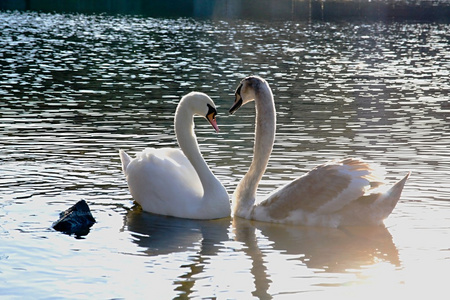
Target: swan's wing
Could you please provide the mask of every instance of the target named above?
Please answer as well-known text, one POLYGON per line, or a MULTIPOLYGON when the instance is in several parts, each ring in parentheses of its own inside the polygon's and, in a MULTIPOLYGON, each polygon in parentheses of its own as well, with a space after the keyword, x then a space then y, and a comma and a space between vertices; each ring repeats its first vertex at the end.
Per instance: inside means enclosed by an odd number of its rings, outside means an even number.
POLYGON ((379 185, 379 176, 369 164, 357 159, 348 159, 340 161, 326 164, 317 167, 309 172, 305 175, 293 181, 275 192, 266 200, 257 205, 265 208, 273 219, 282 219, 287 217, 292 211, 299 210, 324 214, 332 213, 341 209, 350 202, 355 201, 365 194, 366 191, 379 185))
POLYGON ((191 163, 180 149, 170 148, 155 149, 149 148, 140 153, 141 165, 152 178, 150 181, 160 181, 163 186, 170 186, 175 189, 181 191, 193 190, 198 192, 202 196, 203 192, 203 188, 197 173, 191 163))
POLYGON ((184 185, 186 189, 190 188, 197 192, 201 198, 203 194, 203 187, 196 171, 188 159, 183 152, 179 149, 167 148, 168 149, 163 149, 164 153, 163 157, 160 158, 164 161, 164 168, 171 173, 172 182, 179 181, 184 185), (171 166, 170 170, 168 170, 168 166, 171 166))
POLYGON ((203 189, 199 178, 195 170, 192 165, 182 152, 181 150, 169 148, 156 149, 148 148, 136 156, 128 165, 126 171, 127 179, 130 190, 135 200, 144 207, 145 210, 163 214, 167 213, 164 209, 184 209, 183 204, 196 199, 200 199, 203 195, 203 189), (145 205, 153 206, 146 209, 145 205), (164 203, 169 201, 170 205, 164 203), (176 207, 178 202, 179 207, 176 207))

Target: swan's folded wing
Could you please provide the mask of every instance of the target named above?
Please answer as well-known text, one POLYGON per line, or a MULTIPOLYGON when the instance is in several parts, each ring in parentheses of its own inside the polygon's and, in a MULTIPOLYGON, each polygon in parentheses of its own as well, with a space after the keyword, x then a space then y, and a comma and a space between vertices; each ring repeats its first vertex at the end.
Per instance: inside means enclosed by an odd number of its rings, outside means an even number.
POLYGON ((200 180, 192 165, 189 161, 179 149, 166 148, 158 149, 151 149, 149 148, 140 153, 129 165, 127 169, 128 183, 134 197, 139 203, 139 199, 152 198, 160 199, 165 202, 169 199, 184 197, 201 197, 203 192, 200 180))
POLYGON ((168 160, 172 162, 171 167, 173 168, 171 171, 176 174, 178 181, 186 186, 185 189, 189 188, 197 192, 200 198, 203 194, 203 187, 196 171, 188 159, 183 152, 179 149, 174 149, 170 148, 165 150, 165 160, 168 160))
POLYGON ((291 212, 298 210, 308 212, 322 214, 327 214, 335 212, 341 209, 349 203, 356 200, 365 194, 365 191, 370 188, 370 181, 368 177, 372 174, 369 166, 361 161, 357 160, 346 160, 336 163, 322 165, 312 170, 305 175, 293 181, 275 192, 266 200, 260 203, 259 206, 265 206, 272 219, 283 219, 289 216, 291 212))

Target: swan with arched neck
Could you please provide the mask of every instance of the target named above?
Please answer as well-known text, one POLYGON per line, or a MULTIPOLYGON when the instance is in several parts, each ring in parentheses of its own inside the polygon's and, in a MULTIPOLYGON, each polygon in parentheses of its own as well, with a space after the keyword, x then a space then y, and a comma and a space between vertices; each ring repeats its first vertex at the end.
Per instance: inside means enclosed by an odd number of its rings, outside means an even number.
POLYGON ((123 171, 126 177, 130 192, 134 199, 145 211, 157 214, 190 219, 216 219, 230 216, 230 205, 228 193, 216 176, 211 171, 200 152, 194 130, 194 116, 198 115, 207 119, 218 133, 219 129, 215 118, 217 113, 215 105, 211 98, 204 93, 192 92, 183 97, 178 104, 175 114, 175 133, 180 148, 148 148, 137 154, 135 158, 131 158, 127 153, 121 150, 120 155, 123 171))
POLYGON ((384 175, 377 166, 356 158, 348 158, 331 162, 317 166, 309 172, 276 190, 263 200, 256 203, 257 188, 267 166, 272 150, 275 139, 276 117, 273 95, 269 84, 259 76, 249 76, 241 81, 235 92, 235 101, 230 110, 231 115, 245 104, 254 100, 256 108, 256 126, 255 131, 254 154, 248 171, 239 183, 233 195, 232 204, 232 212, 234 216, 261 221, 312 226, 336 227, 354 225, 381 225, 397 204, 409 173, 402 179, 390 187, 384 180, 384 175))

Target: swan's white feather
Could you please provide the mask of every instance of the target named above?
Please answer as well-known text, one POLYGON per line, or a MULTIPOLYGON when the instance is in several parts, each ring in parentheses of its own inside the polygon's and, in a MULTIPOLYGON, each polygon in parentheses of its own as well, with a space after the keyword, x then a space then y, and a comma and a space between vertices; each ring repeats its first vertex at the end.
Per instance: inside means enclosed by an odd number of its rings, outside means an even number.
POLYGON ((142 206, 144 210, 158 214, 176 216, 183 214, 190 210, 196 209, 203 194, 203 189, 199 178, 192 165, 180 149, 164 148, 158 149, 148 148, 137 154, 135 159, 132 160, 126 169, 126 175, 130 191, 137 202, 142 206), (151 199, 151 201, 143 200, 145 199, 151 199))

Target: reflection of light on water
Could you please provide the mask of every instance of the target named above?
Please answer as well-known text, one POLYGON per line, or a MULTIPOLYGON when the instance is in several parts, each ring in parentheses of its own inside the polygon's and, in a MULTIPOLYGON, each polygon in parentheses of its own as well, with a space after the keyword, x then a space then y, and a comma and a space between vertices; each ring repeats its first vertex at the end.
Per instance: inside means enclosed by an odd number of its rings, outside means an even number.
POLYGON ((354 285, 353 285, 356 291, 360 289, 366 293, 371 296, 375 296, 379 294, 384 294, 388 291, 394 292, 397 290, 401 289, 404 282, 399 275, 398 271, 396 267, 382 262, 380 262, 373 265, 362 268, 356 275, 356 280, 354 285))
POLYGON ((449 90, 446 43, 449 24, 403 23, 356 24, 352 23, 245 22, 241 20, 205 21, 186 19, 155 19, 142 17, 1 12, 0 56, 4 58, 0 80, 1 108, 0 140, 2 145, 0 187, 0 293, 23 298, 77 297, 106 298, 140 298, 157 294, 169 298, 182 297, 247 299, 251 297, 302 298, 390 298, 395 295, 420 295, 422 290, 443 292, 449 267, 449 172, 448 99, 449 90), (332 230, 249 223, 232 226, 215 222, 203 224, 160 219, 131 209, 132 203, 117 153, 120 148, 135 153, 146 147, 176 146, 173 129, 173 113, 181 95, 193 90, 209 93, 218 106, 220 134, 214 135, 208 125, 197 122, 196 130, 205 159, 231 193, 248 168, 253 146, 254 109, 247 105, 239 116, 228 116, 227 111, 233 100, 234 89, 240 80, 251 73, 262 75, 271 83, 276 100, 278 131, 273 154, 261 185, 261 192, 266 193, 305 173, 320 163, 355 155, 386 167, 389 182, 393 182, 412 171, 399 203, 386 222, 387 230, 332 230), (80 240, 56 233, 49 228, 60 212, 81 198, 88 202, 97 220, 89 235, 80 240))
MULTIPOLYGON (((223 299, 239 299, 248 297, 249 291, 251 291, 254 285, 254 278, 251 277, 249 271, 252 267, 252 262, 241 252, 231 251, 233 252, 223 252, 214 257, 210 257, 206 266, 207 271, 211 271, 211 275, 206 277, 199 276, 199 280, 196 286, 198 289, 197 293, 193 294, 194 297, 201 297, 205 295, 214 295, 212 294, 223 295, 223 299)), ((240 248, 240 246, 226 243, 230 246, 240 248)))
POLYGON ((448 283, 444 275, 448 270, 449 265, 429 265, 426 260, 417 263, 417 268, 404 268, 398 269, 386 263, 379 263, 369 267, 361 269, 351 283, 346 284, 346 289, 338 288, 332 293, 336 296, 351 296, 360 299, 382 299, 388 297, 429 297, 440 296, 448 290, 448 283))

